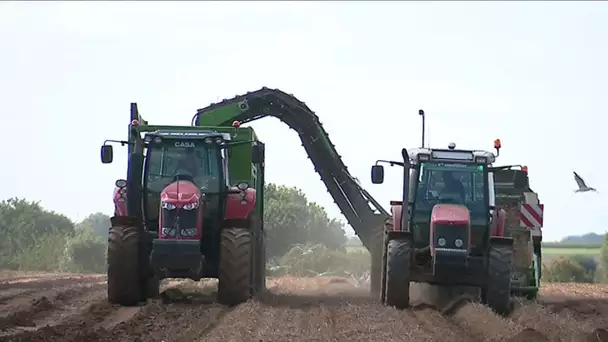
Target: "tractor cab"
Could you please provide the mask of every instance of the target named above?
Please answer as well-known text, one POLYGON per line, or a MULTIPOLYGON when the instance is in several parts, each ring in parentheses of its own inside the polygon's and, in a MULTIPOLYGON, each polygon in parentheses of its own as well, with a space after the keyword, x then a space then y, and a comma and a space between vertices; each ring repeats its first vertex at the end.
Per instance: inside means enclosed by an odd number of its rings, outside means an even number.
MULTIPOLYGON (((144 215, 149 227, 153 229, 159 228, 160 237, 175 237, 185 232, 185 237, 195 237, 198 223, 209 221, 209 226, 213 226, 213 220, 221 217, 224 209, 222 198, 228 191, 230 187, 227 175, 227 160, 225 154, 230 141, 230 136, 211 131, 186 132, 157 131, 144 135, 147 146, 144 168, 144 215), (176 229, 174 222, 178 217, 181 225, 189 225, 184 230, 176 229), (206 210, 199 211, 200 204, 204 206, 206 210)), ((246 191, 248 184, 244 183, 241 187, 246 191)))
POLYGON ((430 227, 434 224, 436 230, 452 229, 444 226, 459 225, 458 220, 463 225, 462 229, 467 230, 466 226, 470 225, 471 233, 468 239, 453 239, 439 237, 436 242, 439 247, 467 248, 474 252, 485 248, 488 236, 487 229, 490 219, 490 211, 494 204, 493 183, 493 178, 489 176, 488 167, 495 159, 495 155, 487 151, 455 150, 455 144, 450 144, 448 149, 432 149, 422 148, 410 150, 409 157, 411 166, 409 171, 410 203, 411 213, 410 218, 414 241, 414 246, 421 248, 432 245, 431 240, 430 227), (453 217, 452 223, 442 221, 446 217, 453 217), (461 208, 465 210, 452 210, 456 208, 461 208))

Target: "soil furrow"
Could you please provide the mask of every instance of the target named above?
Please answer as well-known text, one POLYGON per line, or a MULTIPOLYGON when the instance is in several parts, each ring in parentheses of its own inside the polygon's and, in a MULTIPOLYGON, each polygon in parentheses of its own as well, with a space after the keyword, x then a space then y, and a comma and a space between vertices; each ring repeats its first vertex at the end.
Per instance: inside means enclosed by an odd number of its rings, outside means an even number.
POLYGON ((430 308, 414 311, 414 315, 421 324, 426 327, 427 332, 431 332, 436 335, 436 331, 443 331, 442 337, 448 340, 474 342, 485 341, 485 338, 476 335, 472 333, 467 329, 451 321, 449 317, 444 316, 439 312, 430 308))
MULTIPOLYGON (((3 287, 0 291, 0 327, 5 328, 0 334, 0 341, 42 341, 46 342, 63 341, 163 341, 167 342, 214 341, 390 341, 438 341, 455 340, 468 342, 487 341, 522 342, 562 341, 567 342, 608 341, 608 287, 570 284, 549 286, 544 290, 542 300, 538 303, 518 301, 511 316, 507 318, 497 316, 488 307, 474 303, 467 303, 444 313, 435 309, 438 304, 421 302, 406 310, 399 310, 381 305, 344 278, 318 277, 305 278, 287 277, 269 279, 270 292, 236 307, 227 307, 216 303, 216 282, 171 280, 165 282, 161 298, 136 307, 121 307, 107 303, 104 277, 97 275, 34 274, 18 273, 14 279, 5 271, 0 273, 3 287)), ((434 291, 420 286, 416 294, 423 296, 434 291)), ((441 301, 440 296, 432 295, 433 299, 441 301)), ((441 294, 446 289, 434 289, 441 294)))
POLYGON ((11 280, 0 282, 0 290, 4 290, 16 288, 23 289, 38 289, 69 285, 69 284, 86 283, 104 281, 106 276, 96 275, 84 275, 82 276, 70 276, 45 279, 36 279, 30 278, 18 280, 11 280))
POLYGON ((468 332, 470 336, 474 337, 481 341, 498 341, 510 336, 513 336, 524 329, 509 319, 498 316, 488 307, 477 303, 466 303, 455 311, 451 316, 451 320, 468 332))
POLYGON ((58 321, 58 317, 66 317, 69 311, 82 308, 83 303, 86 303, 91 293, 100 292, 105 290, 105 283, 97 283, 95 284, 87 284, 78 286, 74 285, 63 289, 51 290, 36 294, 33 298, 22 297, 16 298, 2 306, 4 314, 0 316, 0 329, 7 330, 11 328, 31 327, 51 325, 58 321), (86 301, 78 300, 82 297, 86 297, 86 301))

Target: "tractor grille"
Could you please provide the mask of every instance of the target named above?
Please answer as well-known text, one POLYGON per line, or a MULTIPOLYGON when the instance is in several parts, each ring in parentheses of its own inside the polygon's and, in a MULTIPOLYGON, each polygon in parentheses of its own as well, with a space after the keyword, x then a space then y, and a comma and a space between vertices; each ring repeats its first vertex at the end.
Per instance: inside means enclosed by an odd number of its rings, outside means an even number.
POLYGON ((167 228, 176 229, 176 234, 179 236, 182 229, 189 229, 197 227, 197 215, 198 211, 197 209, 191 210, 185 210, 178 208, 171 210, 163 209, 163 218, 162 227, 167 228))
POLYGON ((446 242, 445 246, 440 246, 444 248, 449 248, 458 249, 455 245, 455 239, 460 239, 465 243, 459 248, 462 249, 466 249, 468 241, 467 234, 467 225, 450 225, 436 224, 434 232, 434 241, 432 242, 434 246, 438 246, 437 242, 439 238, 445 238, 446 242))

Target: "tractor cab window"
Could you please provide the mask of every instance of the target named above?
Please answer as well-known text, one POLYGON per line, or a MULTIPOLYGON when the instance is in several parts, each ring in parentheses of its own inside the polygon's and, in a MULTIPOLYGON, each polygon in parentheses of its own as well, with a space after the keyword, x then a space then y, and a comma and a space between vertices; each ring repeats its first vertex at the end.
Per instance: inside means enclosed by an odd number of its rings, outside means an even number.
POLYGON ((421 163, 414 202, 414 219, 419 222, 425 222, 430 220, 430 214, 434 205, 442 203, 459 204, 466 206, 470 211, 472 220, 487 218, 487 209, 488 211, 485 190, 486 186, 485 167, 481 165, 449 163, 428 162, 426 163, 421 163))
POLYGON ((162 143, 148 148, 146 168, 148 209, 148 213, 152 214, 157 211, 160 204, 160 194, 164 188, 177 179, 190 180, 200 188, 202 192, 215 193, 219 192, 223 183, 221 153, 217 145, 197 140, 188 140, 166 139, 162 143))

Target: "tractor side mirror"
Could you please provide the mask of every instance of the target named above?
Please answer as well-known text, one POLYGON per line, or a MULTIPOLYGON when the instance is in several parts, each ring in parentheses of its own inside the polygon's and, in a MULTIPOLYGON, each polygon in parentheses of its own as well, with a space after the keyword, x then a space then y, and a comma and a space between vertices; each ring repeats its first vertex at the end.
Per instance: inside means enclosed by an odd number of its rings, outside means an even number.
POLYGON ((373 165, 371 169, 371 173, 372 183, 375 184, 382 184, 384 179, 384 167, 381 165, 373 165))
POLYGON ((102 163, 106 164, 108 163, 112 163, 113 159, 113 146, 111 145, 102 145, 101 150, 101 159, 102 163))
POLYGON ((252 147, 252 163, 259 164, 263 162, 264 160, 264 149, 263 145, 258 144, 254 144, 252 147))

